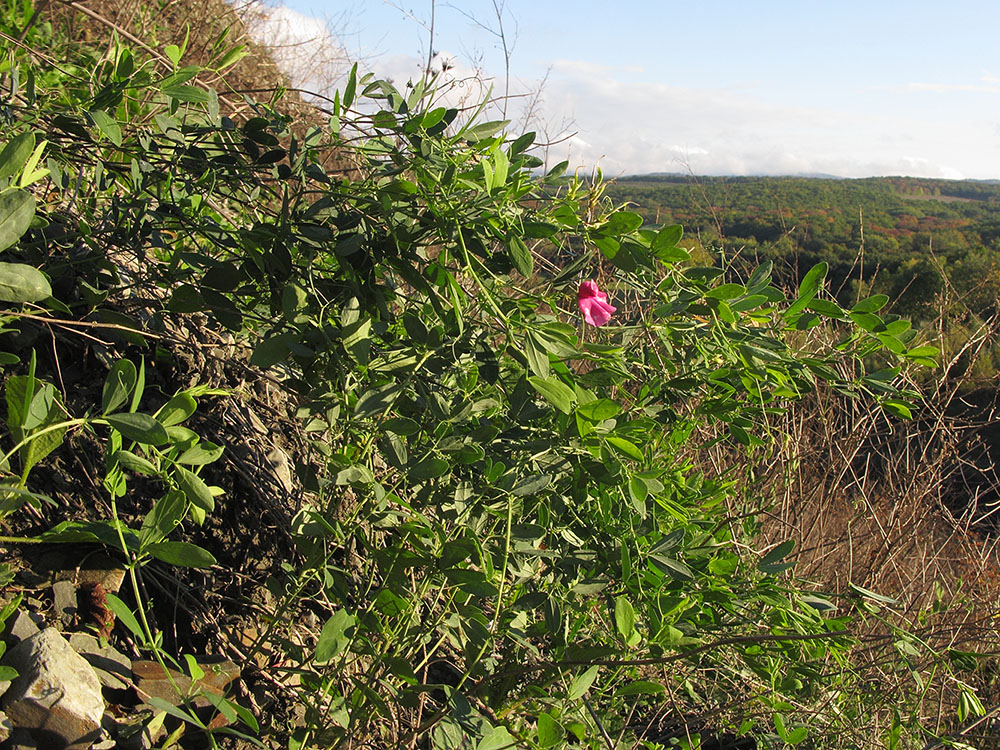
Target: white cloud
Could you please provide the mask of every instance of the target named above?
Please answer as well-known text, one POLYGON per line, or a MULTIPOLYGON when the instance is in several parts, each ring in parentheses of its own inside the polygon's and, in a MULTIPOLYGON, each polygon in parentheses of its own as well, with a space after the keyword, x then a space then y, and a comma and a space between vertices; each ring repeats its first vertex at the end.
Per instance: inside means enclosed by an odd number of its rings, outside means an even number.
POLYGON ((591 146, 583 151, 566 144, 550 151, 550 163, 568 157, 574 166, 601 167, 606 174, 636 174, 664 171, 710 174, 829 174, 843 177, 898 174, 955 178, 982 175, 984 150, 998 151, 995 120, 976 122, 940 117, 932 110, 923 117, 891 116, 850 101, 831 100, 829 108, 797 106, 767 100, 765 92, 749 88, 697 89, 627 79, 614 68, 583 61, 560 60, 544 94, 549 116, 573 118, 578 133, 591 146))
POLYGON ((348 69, 349 56, 333 35, 326 21, 315 17, 307 16, 285 6, 270 7, 253 5, 243 15, 252 39, 268 48, 276 64, 287 75, 294 86, 325 95, 330 95, 340 79, 348 69))
MULTIPOLYGON (((831 96, 823 106, 798 106, 774 99, 769 87, 747 83, 719 88, 697 88, 645 81, 640 67, 606 65, 584 60, 559 59, 552 64, 540 95, 511 99, 505 116, 513 121, 512 129, 538 130, 538 141, 553 140, 545 155, 549 165, 567 158, 573 167, 589 171, 599 166, 608 175, 671 171, 704 174, 828 174, 847 177, 899 174, 934 177, 991 177, 1000 158, 1000 130, 991 101, 985 97, 964 97, 981 103, 980 113, 954 118, 936 95, 1000 94, 1000 77, 985 72, 977 81, 957 84, 914 82, 892 89, 859 88, 853 96, 831 96), (887 101, 894 96, 910 103, 894 115, 887 101)), ((301 87, 320 89, 347 70, 346 54, 323 21, 283 8, 265 9, 251 25, 255 35, 276 47, 275 59, 301 87)), ((492 78, 445 50, 433 59, 431 68, 441 73, 437 104, 468 108, 504 91, 503 78, 492 78)), ((401 89, 422 76, 426 61, 412 55, 384 55, 368 59, 363 66, 401 89)), ((511 94, 529 94, 537 84, 513 80, 511 94)), ((487 110, 486 119, 500 118, 500 104, 487 110)))
POLYGON ((1000 88, 994 86, 978 84, 956 84, 938 83, 910 82, 904 86, 906 91, 915 92, 950 93, 955 92, 978 93, 986 93, 993 94, 1000 93, 1000 88))

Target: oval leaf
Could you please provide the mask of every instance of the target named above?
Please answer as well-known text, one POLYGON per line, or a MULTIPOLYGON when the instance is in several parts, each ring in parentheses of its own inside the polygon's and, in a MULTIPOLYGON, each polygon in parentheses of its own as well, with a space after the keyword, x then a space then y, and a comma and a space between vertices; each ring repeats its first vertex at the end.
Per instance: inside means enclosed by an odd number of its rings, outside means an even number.
POLYGON ((135 365, 129 360, 124 359, 118 361, 112 366, 106 378, 102 395, 102 413, 106 414, 124 404, 135 387, 137 380, 137 371, 135 365))
POLYGON ((0 193, 0 251, 4 250, 18 241, 28 228, 35 212, 35 201, 33 196, 25 190, 19 189, 13 189, 0 193))
POLYGON ((133 472, 148 475, 156 475, 158 472, 156 466, 148 460, 129 451, 123 450, 119 450, 115 452, 114 457, 122 467, 133 472))
POLYGON ((181 392, 172 397, 156 414, 156 420, 166 427, 179 424, 191 416, 197 408, 197 404, 194 398, 186 392, 181 392))
POLYGON ((120 432, 127 438, 139 443, 151 445, 161 445, 169 441, 164 426, 147 414, 137 413, 119 413, 107 415, 104 418, 112 427, 120 432))
POLYGON ((193 505, 207 512, 212 512, 214 508, 214 497, 205 482, 196 474, 181 467, 176 467, 176 477, 179 488, 193 505))
POLYGON ((574 678, 569 688, 567 696, 569 700, 576 700, 583 696, 589 689, 595 680, 600 667, 596 664, 574 678))
POLYGON ((51 296, 52 292, 48 280, 39 270, 29 265, 16 263, 0 263, 0 300, 7 302, 20 303, 37 302, 51 296))
POLYGON ((206 568, 216 564, 216 560, 212 554, 203 548, 187 542, 169 541, 148 545, 144 550, 157 559, 169 564, 183 567, 206 568))
POLYGON ((609 399, 599 399, 580 405, 577 409, 578 414, 588 420, 594 422, 601 422, 617 415, 621 410, 621 406, 616 402, 609 399))
POLYGON ((29 131, 11 139, 0 152, 0 179, 6 179, 12 176, 22 169, 35 148, 35 134, 29 131))
POLYGON ((564 383, 554 378, 540 378, 536 376, 529 376, 528 380, 535 390, 560 411, 566 414, 570 413, 572 409, 572 404, 576 397, 574 391, 564 383))

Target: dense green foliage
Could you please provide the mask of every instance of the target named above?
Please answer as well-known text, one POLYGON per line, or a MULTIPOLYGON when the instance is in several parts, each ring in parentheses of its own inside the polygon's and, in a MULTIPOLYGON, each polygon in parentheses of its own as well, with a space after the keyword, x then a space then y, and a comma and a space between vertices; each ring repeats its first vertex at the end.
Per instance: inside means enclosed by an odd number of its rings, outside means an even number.
MULTIPOLYGON (((615 205, 595 186, 564 175, 565 165, 539 176, 530 135, 507 135, 506 123, 439 105, 433 80, 397 86, 353 73, 323 126, 299 126, 276 106, 235 102, 199 83, 200 66, 184 66, 180 46, 154 61, 115 43, 99 54, 73 45, 62 68, 42 73, 30 52, 51 32, 35 26, 26 47, 8 48, 0 227, 10 264, 0 268, 5 327, 22 334, 26 312, 52 323, 96 323, 116 339, 101 400, 71 418, 55 385, 57 362, 25 348, 16 334, 3 339, 9 430, 4 509, 9 518, 27 501, 43 509, 55 528, 36 539, 103 543, 124 557, 133 587, 112 603, 122 627, 165 663, 184 664, 145 615, 142 578, 147 565, 211 566, 211 531, 198 528, 235 497, 219 496, 214 471, 228 459, 222 449, 181 424, 195 415, 196 398, 223 393, 207 385, 160 399, 143 386, 146 369, 171 362, 200 327, 230 342, 249 377, 268 379, 282 392, 310 448, 292 459, 303 502, 285 509, 290 556, 267 586, 277 598, 259 642, 281 642, 305 712, 297 727, 276 725, 231 700, 216 706, 251 733, 296 747, 425 744, 437 748, 607 746, 612 735, 638 747, 696 746, 698 729, 754 736, 761 745, 854 746, 884 719, 877 741, 893 748, 921 742, 919 673, 908 695, 873 696, 855 659, 857 618, 880 615, 891 600, 860 588, 823 596, 790 578, 792 542, 757 550, 758 513, 768 507, 753 467, 781 441, 771 422, 816 387, 833 388, 906 418, 912 396, 895 385, 908 364, 934 364, 935 348, 914 344, 909 322, 884 311, 884 294, 840 305, 823 292, 827 263, 816 263, 787 294, 765 261, 742 276, 692 261, 679 227, 615 205), (104 492, 114 517, 65 519, 33 489, 31 469, 85 429, 107 440, 104 492), (577 285, 596 277, 619 310, 607 328, 585 327, 576 308, 577 285), (319 613, 315 641, 293 637, 292 614, 319 613), (324 168, 331 150, 357 160, 346 177, 324 168), (116 503, 141 476, 143 493, 122 513, 116 503), (721 447, 730 466, 717 470, 697 458, 721 447)), ((903 656, 888 669, 903 671, 922 645, 891 629, 903 656)), ((982 711, 973 691, 960 682, 964 717, 982 711)), ((17 7, 7 13, 8 35, 26 21, 17 7)), ((218 68, 237 57, 220 41, 218 68)), ((183 708, 157 707, 204 727, 183 708)), ((949 671, 934 659, 918 669, 949 671)))
POLYGON ((1000 185, 991 182, 955 181, 908 178, 878 178, 847 180, 808 178, 698 178, 653 176, 621 179, 611 190, 616 199, 633 202, 646 217, 684 223, 707 246, 719 245, 750 258, 765 256, 792 274, 821 261, 829 263, 831 286, 843 302, 857 298, 859 281, 865 290, 889 293, 893 311, 919 321, 936 316, 935 297, 944 291, 947 278, 955 302, 961 301, 975 314, 985 318, 995 313, 1000 284, 1000 221, 996 218, 1000 200, 1000 185))

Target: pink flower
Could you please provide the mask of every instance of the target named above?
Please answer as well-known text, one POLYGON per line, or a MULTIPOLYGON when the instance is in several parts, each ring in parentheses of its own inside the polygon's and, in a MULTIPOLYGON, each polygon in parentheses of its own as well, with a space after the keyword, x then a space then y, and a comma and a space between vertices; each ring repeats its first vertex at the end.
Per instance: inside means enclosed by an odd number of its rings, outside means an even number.
POLYGON ((602 326, 609 322, 613 313, 616 312, 616 308, 607 302, 607 295, 599 290, 595 281, 585 281, 580 284, 578 291, 578 305, 586 323, 595 326, 602 326))

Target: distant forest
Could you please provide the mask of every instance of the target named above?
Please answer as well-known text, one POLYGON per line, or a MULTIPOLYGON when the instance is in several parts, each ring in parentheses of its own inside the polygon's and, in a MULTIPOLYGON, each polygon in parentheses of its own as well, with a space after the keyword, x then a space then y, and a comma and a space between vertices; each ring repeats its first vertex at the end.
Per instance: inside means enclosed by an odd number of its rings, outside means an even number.
MULTIPOLYGON (((630 204, 650 222, 684 225, 686 246, 704 263, 731 264, 738 273, 769 258, 790 284, 814 264, 822 260, 830 264, 829 285, 845 306, 870 293, 885 293, 891 298, 890 311, 909 318, 929 336, 932 323, 945 333, 946 352, 976 334, 1000 309, 1000 181, 961 181, 900 177, 853 179, 790 177, 706 177, 665 175, 620 178, 609 190, 616 201, 630 204)), ((985 374, 1000 370, 1000 358, 995 351, 981 363, 985 374)))

